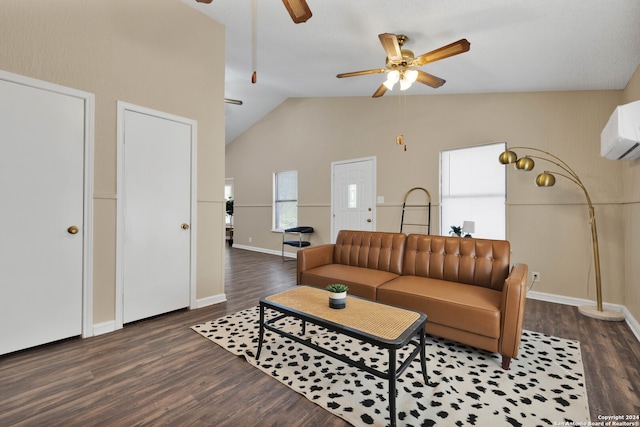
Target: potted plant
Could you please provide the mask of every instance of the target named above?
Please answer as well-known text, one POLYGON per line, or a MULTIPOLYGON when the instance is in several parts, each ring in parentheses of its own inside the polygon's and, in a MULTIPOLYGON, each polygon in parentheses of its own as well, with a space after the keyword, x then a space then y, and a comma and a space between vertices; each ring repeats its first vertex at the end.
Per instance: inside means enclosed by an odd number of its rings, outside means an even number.
POLYGON ((451 231, 448 233, 455 235, 459 237, 462 237, 462 226, 451 226, 451 231))
POLYGON ((233 217, 234 213, 234 199, 230 196, 226 202, 226 214, 231 217, 233 217))
POLYGON ((329 307, 336 309, 342 309, 346 307, 346 295, 349 288, 343 284, 330 284, 325 288, 330 292, 329 297, 329 307))

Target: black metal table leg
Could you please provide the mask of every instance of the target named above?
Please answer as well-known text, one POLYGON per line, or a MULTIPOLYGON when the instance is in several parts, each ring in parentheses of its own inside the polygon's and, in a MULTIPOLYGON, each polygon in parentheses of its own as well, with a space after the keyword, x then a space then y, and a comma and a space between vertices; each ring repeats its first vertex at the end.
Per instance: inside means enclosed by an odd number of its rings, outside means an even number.
POLYGON ((424 327, 422 327, 420 335, 420 344, 421 348, 420 353, 421 368, 425 385, 429 385, 428 378, 426 363, 426 333, 424 327))
POLYGON ((264 334, 264 307, 261 303, 259 309, 260 310, 259 323, 259 337, 258 348, 256 356, 256 360, 258 360, 259 359, 262 347, 264 334))
POLYGON ((396 427, 396 349, 389 349, 389 369, 388 373, 389 377, 389 400, 390 422, 391 427, 396 427))

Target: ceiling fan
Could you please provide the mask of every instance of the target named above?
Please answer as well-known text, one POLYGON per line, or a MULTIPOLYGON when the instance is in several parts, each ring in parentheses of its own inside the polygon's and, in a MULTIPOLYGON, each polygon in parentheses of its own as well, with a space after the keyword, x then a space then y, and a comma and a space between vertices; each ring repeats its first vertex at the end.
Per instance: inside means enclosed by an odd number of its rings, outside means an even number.
POLYGON ((470 50, 470 44, 465 38, 414 58, 413 51, 401 48, 410 39, 405 35, 399 34, 383 33, 378 36, 387 55, 386 68, 381 68, 338 74, 338 78, 352 77, 370 74, 387 73, 387 78, 374 93, 372 97, 376 98, 382 96, 398 82, 400 83, 400 90, 406 90, 416 81, 437 89, 444 84, 445 80, 415 68, 430 63, 456 55, 470 50))
MULTIPOLYGON (((306 22, 310 18, 312 17, 312 13, 310 9, 305 0, 282 0, 284 5, 289 13, 294 23, 298 24, 306 22)), ((213 0, 196 0, 198 2, 210 4, 213 0)))

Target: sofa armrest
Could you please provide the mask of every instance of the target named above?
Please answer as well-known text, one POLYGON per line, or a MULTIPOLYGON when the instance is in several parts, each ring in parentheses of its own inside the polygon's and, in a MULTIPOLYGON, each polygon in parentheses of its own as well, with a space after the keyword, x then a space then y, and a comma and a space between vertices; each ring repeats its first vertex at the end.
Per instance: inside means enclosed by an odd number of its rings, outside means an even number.
POLYGON ((523 325, 527 287, 528 267, 526 264, 518 263, 513 266, 505 282, 502 292, 501 315, 501 334, 499 346, 499 351, 502 355, 510 357, 517 357, 523 325))
POLYGON ((301 284, 301 274, 309 269, 333 263, 333 257, 335 244, 325 244, 302 249, 297 252, 297 274, 296 278, 297 284, 301 284))

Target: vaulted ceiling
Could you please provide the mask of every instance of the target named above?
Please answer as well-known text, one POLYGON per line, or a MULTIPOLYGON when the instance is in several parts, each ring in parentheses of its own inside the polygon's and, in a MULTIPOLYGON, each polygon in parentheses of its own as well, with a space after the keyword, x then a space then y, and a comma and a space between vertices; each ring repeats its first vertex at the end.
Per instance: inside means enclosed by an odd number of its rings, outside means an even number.
MULTIPOLYGON (((406 95, 582 90, 623 89, 640 62, 640 0, 540 0, 532 1, 510 0, 306 0, 314 15, 305 23, 295 25, 280 0, 257 0, 257 82, 252 85, 252 20, 253 0, 213 0, 210 4, 198 3, 194 0, 181 0, 226 26, 226 54, 225 97, 244 101, 242 105, 225 104, 227 144, 289 97, 308 97, 371 96, 385 78, 384 73, 338 79, 338 73, 385 67, 385 54, 377 34, 388 32, 407 35, 410 39, 404 47, 419 55, 463 38, 471 43, 471 51, 433 63, 424 65, 420 69, 447 80, 443 86, 436 89, 417 83, 406 91, 406 95)), ((397 87, 383 96, 398 96, 397 87)))

